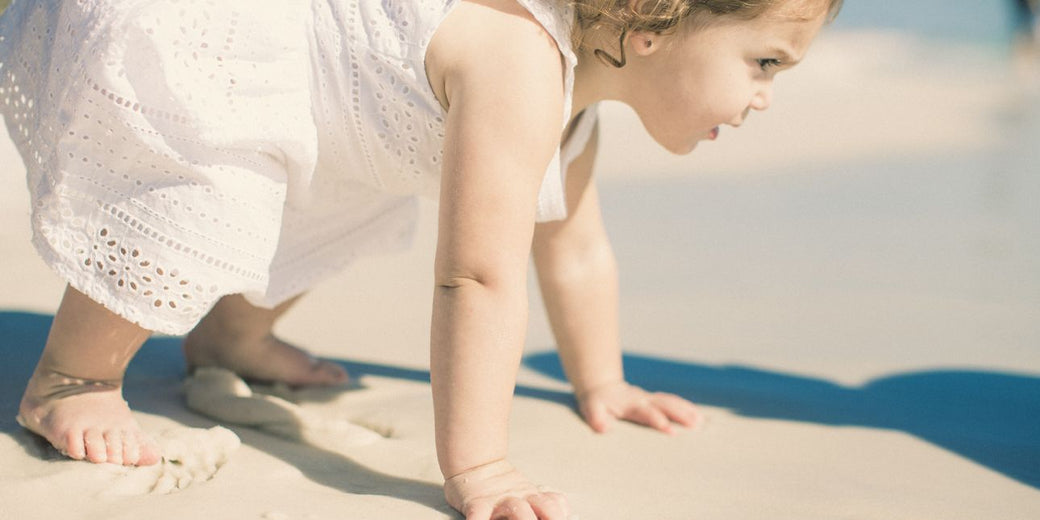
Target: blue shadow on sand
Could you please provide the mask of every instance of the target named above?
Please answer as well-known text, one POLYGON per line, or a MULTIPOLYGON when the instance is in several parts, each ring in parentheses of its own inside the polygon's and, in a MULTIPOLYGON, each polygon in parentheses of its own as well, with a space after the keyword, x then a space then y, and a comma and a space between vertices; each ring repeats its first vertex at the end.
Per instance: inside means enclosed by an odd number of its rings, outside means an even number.
MULTIPOLYGON (((806 422, 837 426, 858 426, 906 432, 965 457, 1027 485, 1040 489, 1040 377, 1023 374, 961 370, 938 370, 897 374, 876 379, 858 387, 848 387, 821 379, 739 366, 716 366, 626 354, 624 364, 629 381, 650 390, 675 393, 697 403, 729 409, 744 416, 806 422)), ((4 429, 15 428, 13 419, 22 392, 46 338, 53 316, 22 312, 0 311, 0 359, 5 377, 0 378, 0 424, 4 429)), ((185 373, 179 338, 157 337, 149 340, 127 371, 127 386, 147 385, 158 380, 179 380, 185 373)), ((429 371, 379 364, 338 360, 357 379, 367 375, 428 383, 429 371)), ((529 368, 556 379, 565 380, 557 355, 551 351, 528 355, 523 362, 529 368)), ((574 406, 571 393, 522 385, 516 387, 516 395, 574 406)))
MULTIPOLYGON (((838 426, 857 426, 902 431, 958 454, 1034 488, 1040 488, 1040 377, 1020 374, 963 370, 939 370, 897 374, 876 379, 858 387, 847 387, 821 379, 738 366, 714 366, 643 356, 625 355, 624 366, 629 381, 650 390, 675 393, 697 403, 729 409, 743 416, 787 420, 838 426)), ((561 380, 564 376, 557 354, 549 352, 531 355, 523 361, 529 368, 561 380)))

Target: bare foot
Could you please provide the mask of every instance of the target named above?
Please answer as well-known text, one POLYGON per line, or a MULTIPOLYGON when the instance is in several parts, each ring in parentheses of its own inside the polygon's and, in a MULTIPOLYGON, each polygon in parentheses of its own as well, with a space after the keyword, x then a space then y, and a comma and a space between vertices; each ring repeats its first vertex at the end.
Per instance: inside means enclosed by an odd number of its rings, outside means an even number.
POLYGON ((203 328, 198 328, 188 335, 184 343, 184 352, 190 371, 200 367, 213 366, 227 369, 248 380, 283 383, 293 386, 335 385, 345 383, 348 378, 346 371, 340 366, 330 361, 317 359, 305 351, 270 334, 256 339, 213 334, 203 328))
POLYGON ((244 379, 285 384, 295 386, 336 385, 347 381, 347 373, 343 368, 332 362, 317 359, 305 351, 274 336, 272 330, 275 322, 297 299, 292 299, 272 309, 256 307, 240 295, 229 295, 222 298, 188 335, 184 343, 184 352, 190 371, 196 368, 210 366, 228 369, 244 379))
POLYGON ((132 466, 154 465, 161 459, 160 450, 153 440, 142 432, 123 397, 119 381, 100 381, 79 379, 52 372, 45 373, 35 372, 29 383, 19 408, 18 422, 31 431, 43 437, 64 454, 73 459, 132 466))

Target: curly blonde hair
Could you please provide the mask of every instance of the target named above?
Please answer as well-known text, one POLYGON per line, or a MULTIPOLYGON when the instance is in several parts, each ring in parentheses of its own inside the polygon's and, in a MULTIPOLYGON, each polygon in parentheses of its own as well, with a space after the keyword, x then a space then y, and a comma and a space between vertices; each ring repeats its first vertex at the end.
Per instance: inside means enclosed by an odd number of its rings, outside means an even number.
MULTIPOLYGON (((575 49, 589 50, 584 37, 592 30, 605 29, 620 36, 622 43, 629 32, 636 31, 666 33, 675 29, 684 21, 696 15, 705 14, 734 17, 739 19, 748 20, 758 17, 786 0, 639 0, 635 2, 631 0, 569 0, 575 8, 575 21, 572 33, 572 44, 575 49)), ((600 49, 595 49, 595 55, 604 61, 618 67, 625 66, 623 43, 620 60, 600 49)), ((822 0, 828 3, 828 21, 832 20, 840 10, 843 0, 822 0)))

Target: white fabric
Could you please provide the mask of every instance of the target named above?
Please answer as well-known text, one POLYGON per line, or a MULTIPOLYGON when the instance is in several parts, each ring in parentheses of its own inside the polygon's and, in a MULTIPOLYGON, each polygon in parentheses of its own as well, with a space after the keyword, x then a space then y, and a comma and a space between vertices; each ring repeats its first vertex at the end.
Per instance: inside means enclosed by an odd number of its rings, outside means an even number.
MULTIPOLYGON (((272 306, 300 293, 361 255, 388 251, 409 244, 416 215, 416 195, 435 195, 438 186, 444 117, 426 79, 423 60, 428 42, 456 0, 281 0, 275 3, 238 0, 17 0, 0 19, 0 109, 27 168, 33 211, 34 243, 44 260, 80 291, 147 329, 176 334, 186 333, 222 294, 243 293, 255 303, 272 306)), ((566 64, 566 115, 570 114, 575 58, 568 41, 572 12, 554 0, 520 0, 557 41, 566 64)), ((540 221, 566 217, 559 153, 546 173, 537 205, 540 221)), ((575 131, 564 149, 583 149, 589 134, 575 131)), ((579 127, 596 117, 588 110, 579 127)))

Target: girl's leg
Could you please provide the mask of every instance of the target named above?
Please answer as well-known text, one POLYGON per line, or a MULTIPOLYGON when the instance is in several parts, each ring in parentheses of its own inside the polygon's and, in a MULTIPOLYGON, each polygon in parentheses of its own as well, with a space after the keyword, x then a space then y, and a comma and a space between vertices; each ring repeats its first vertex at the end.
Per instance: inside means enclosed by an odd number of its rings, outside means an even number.
POLYGON ((273 382, 280 382, 295 386, 312 385, 331 385, 345 382, 347 378, 345 370, 337 364, 327 361, 318 360, 305 351, 276 338, 272 331, 275 322, 298 298, 293 299, 272 309, 267 309, 253 306, 242 295, 230 295, 222 298, 188 335, 184 343, 184 353, 190 369, 205 366, 215 366, 228 369, 245 378, 273 382))
POLYGON ((122 378, 130 360, 149 336, 150 332, 120 317, 71 287, 67 287, 51 328, 43 353, 27 386, 19 408, 18 420, 23 426, 47 439, 53 446, 73 459, 129 465, 149 465, 160 461, 159 447, 141 431, 122 395, 122 378))

